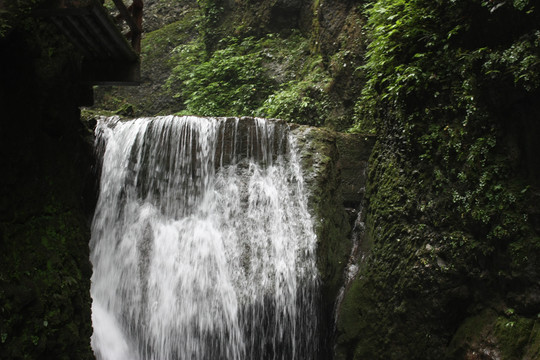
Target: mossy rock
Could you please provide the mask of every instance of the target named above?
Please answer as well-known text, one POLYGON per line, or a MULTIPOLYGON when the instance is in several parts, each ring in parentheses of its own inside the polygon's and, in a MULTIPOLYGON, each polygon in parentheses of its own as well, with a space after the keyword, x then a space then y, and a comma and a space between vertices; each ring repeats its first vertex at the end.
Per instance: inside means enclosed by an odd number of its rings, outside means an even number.
POLYGON ((0 166, 4 171, 0 179, 0 262, 3 266, 0 270, 0 359, 90 359, 94 357, 90 346, 91 326, 90 267, 88 242, 90 237, 89 225, 95 198, 92 176, 93 150, 88 140, 89 130, 80 121, 79 101, 88 93, 88 88, 78 83, 80 56, 56 29, 36 19, 27 17, 23 27, 16 28, 0 44, 2 55, 0 66, 12 70, 1 77, 0 85, 0 103, 5 121, 0 122, 0 166))
POLYGON ((351 227, 353 220, 347 212, 345 207, 358 206, 365 181, 365 174, 364 170, 374 140, 361 135, 346 135, 324 128, 320 128, 292 125, 304 173, 304 179, 309 196, 308 203, 310 210, 315 221, 315 230, 318 238, 317 249, 317 264, 322 283, 321 298, 323 305, 322 323, 326 324, 322 329, 327 356, 331 356, 331 349, 327 344, 332 341, 333 332, 330 324, 334 322, 335 303, 337 295, 344 283, 344 270, 349 258, 351 250, 351 227), (344 194, 350 196, 343 188, 353 189, 354 199, 344 198, 344 194), (354 174, 353 168, 357 165, 361 165, 354 174))
POLYGON ((515 314, 513 309, 506 308, 501 314, 493 309, 486 309, 476 315, 466 319, 457 331, 449 347, 449 358, 498 358, 506 360, 537 359, 540 354, 540 331, 540 321, 536 318, 525 317, 515 314))

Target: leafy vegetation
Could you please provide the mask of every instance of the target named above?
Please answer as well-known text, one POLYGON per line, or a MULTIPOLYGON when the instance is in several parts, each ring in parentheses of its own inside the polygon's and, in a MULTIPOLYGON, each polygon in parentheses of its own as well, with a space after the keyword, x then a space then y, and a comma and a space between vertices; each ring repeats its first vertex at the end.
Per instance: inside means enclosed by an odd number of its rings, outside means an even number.
MULTIPOLYGON (((344 130, 352 124, 354 114, 350 105, 359 92, 361 80, 359 76, 348 76, 362 59, 363 43, 360 36, 361 19, 358 11, 342 11, 343 30, 336 39, 326 35, 334 44, 331 51, 323 50, 318 40, 322 33, 318 19, 321 15, 321 3, 315 2, 311 7, 308 3, 256 2, 240 0, 233 3, 220 0, 201 0, 182 4, 182 12, 175 22, 146 34, 143 38, 141 55, 143 84, 138 88, 97 88, 95 110, 101 108, 115 112, 123 112, 122 104, 133 104, 133 116, 148 116, 172 113, 214 116, 254 116, 282 118, 290 122, 320 126, 324 125, 339 130, 344 130), (310 9, 314 29, 299 28, 300 14, 310 9), (282 19, 282 6, 286 11, 287 20, 282 19)), ((309 23, 309 16, 307 12, 303 22, 309 23)))
POLYGON ((329 81, 322 65, 320 56, 310 54, 308 41, 300 33, 294 33, 286 38, 273 34, 269 34, 262 38, 248 37, 244 38, 228 37, 218 43, 219 48, 209 55, 201 39, 197 38, 187 44, 181 45, 175 48, 171 63, 176 64, 166 86, 177 98, 181 99, 185 107, 179 114, 194 114, 206 116, 255 116, 281 118, 291 122, 314 125, 323 125, 330 103, 324 88, 329 81))
POLYGON ((279 90, 275 92, 268 97, 257 111, 257 115, 264 117, 286 119, 292 122, 303 124, 321 126, 327 117, 331 105, 328 94, 325 90, 325 85, 329 82, 328 75, 324 73, 320 57, 314 56, 314 59, 305 66, 309 69, 304 69, 305 76, 298 76, 298 78, 282 84, 279 90))
POLYGON ((21 27, 30 27, 24 22, 28 22, 30 12, 44 2, 42 0, 4 0, 0 9, 0 41, 14 28, 21 27))
POLYGON ((512 164, 502 140, 505 119, 498 117, 497 99, 490 98, 490 89, 496 86, 500 92, 520 93, 522 98, 540 87, 540 42, 537 28, 514 29, 517 40, 509 44, 488 44, 489 38, 477 38, 476 27, 494 28, 497 19, 493 11, 506 12, 522 17, 525 24, 530 23, 534 8, 524 2, 515 2, 513 6, 501 2, 496 10, 488 8, 490 2, 453 1, 449 5, 441 2, 381 0, 374 3, 367 10, 372 41, 369 46, 365 68, 368 78, 362 99, 365 118, 377 123, 382 133, 392 134, 402 151, 418 154, 420 168, 435 168, 435 177, 422 179, 424 185, 448 199, 438 201, 454 204, 453 221, 460 221, 480 238, 487 238, 492 250, 503 241, 522 237, 527 226, 523 224, 525 219, 518 208, 527 192, 527 186, 513 182, 512 164), (464 23, 471 12, 476 15, 474 21, 483 24, 464 23))
MULTIPOLYGON (((403 358, 439 358, 462 321, 472 312, 494 302, 508 303, 507 290, 521 284, 532 284, 538 272, 532 270, 540 257, 537 230, 530 216, 534 183, 529 176, 534 166, 524 165, 526 154, 536 148, 532 140, 523 141, 523 131, 538 129, 534 115, 538 109, 535 101, 540 89, 540 44, 538 38, 540 14, 531 1, 473 1, 379 0, 369 2, 365 8, 369 41, 364 65, 358 69, 366 77, 366 84, 355 106, 359 118, 353 129, 376 129, 380 139, 372 158, 367 193, 369 204, 368 225, 371 254, 349 300, 344 301, 348 309, 340 325, 342 335, 339 341, 348 357, 355 358, 403 358), (369 345, 374 338, 381 341, 369 345), (385 303, 384 309, 375 304, 385 303)), ((516 312, 523 314, 529 310, 521 303, 516 312)), ((528 337, 529 328, 520 328, 520 336, 528 337)), ((532 290, 525 285, 518 290, 526 294, 532 290)))
POLYGON ((261 45, 252 38, 241 39, 227 38, 220 42, 223 48, 215 51, 207 61, 203 61, 205 52, 201 42, 197 41, 179 47, 175 49, 176 54, 182 58, 182 63, 173 69, 173 78, 169 82, 170 89, 173 83, 179 83, 176 89, 181 91, 174 96, 183 97, 186 107, 184 112, 206 116, 228 116, 235 115, 239 116, 252 114, 252 109, 256 108, 269 93, 272 88, 272 82, 264 72, 262 65, 261 45))

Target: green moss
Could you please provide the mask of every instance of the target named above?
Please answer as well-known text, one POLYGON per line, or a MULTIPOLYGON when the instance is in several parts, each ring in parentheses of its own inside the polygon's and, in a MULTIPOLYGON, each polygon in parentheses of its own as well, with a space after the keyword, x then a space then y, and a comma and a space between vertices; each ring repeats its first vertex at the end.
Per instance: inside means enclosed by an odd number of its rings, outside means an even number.
POLYGON ((526 349, 524 355, 524 359, 535 359, 540 357, 540 323, 537 319, 534 323, 526 349))
POLYGON ((450 345, 450 352, 453 358, 462 358, 473 352, 482 353, 490 352, 499 356, 504 360, 534 359, 538 352, 538 321, 515 314, 513 309, 506 309, 505 314, 499 314, 491 309, 486 309, 477 315, 467 318, 459 328, 450 345))
POLYGON ((141 63, 146 63, 149 67, 163 65, 170 65, 165 60, 169 58, 171 52, 171 48, 179 44, 187 43, 194 37, 197 25, 201 20, 200 10, 196 8, 192 8, 187 10, 183 15, 182 19, 167 25, 161 28, 146 34, 141 43, 141 63))
MULTIPOLYGON (((531 143, 517 145, 533 127, 524 126, 534 120, 538 106, 533 104, 539 84, 531 72, 537 65, 538 45, 533 40, 538 30, 538 13, 529 3, 516 7, 509 3, 494 9, 492 4, 483 1, 443 3, 439 2, 379 0, 367 7, 369 44, 365 65, 362 69, 368 81, 358 101, 358 129, 368 129, 375 123, 379 137, 371 160, 366 196, 368 203, 366 224, 369 255, 362 266, 350 300, 346 299, 350 318, 340 320, 338 342, 342 340, 341 357, 378 359, 409 358, 435 359, 446 356, 446 346, 463 320, 475 315, 490 302, 514 303, 518 313, 529 314, 539 308, 537 300, 526 300, 536 296, 535 284, 538 277, 538 243, 537 208, 526 194, 536 199, 535 191, 529 192, 536 180, 529 178, 524 166, 531 143), (520 26, 508 27, 508 19, 520 20, 520 26)), ((497 315, 490 328, 502 357, 521 358, 533 323, 530 315, 513 318, 497 315)), ((478 320, 472 319, 464 328, 474 332, 478 320)))
POLYGON ((534 320, 518 317, 504 317, 500 316, 497 320, 494 331, 495 336, 499 342, 503 358, 508 359, 522 359, 524 354, 524 349, 525 349, 530 337, 532 328, 534 324, 534 320))
POLYGON ((331 313, 334 299, 342 282, 343 271, 346 264, 350 248, 350 241, 349 237, 350 227, 347 216, 343 208, 343 202, 340 173, 336 163, 339 158, 337 146, 336 134, 326 129, 306 128, 302 127, 296 130, 299 143, 302 166, 306 174, 305 179, 309 194, 309 207, 312 211, 314 218, 318 220, 314 227, 318 238, 317 255, 317 263, 323 285, 322 293, 324 305, 327 311, 331 313))
MULTIPOLYGON (((338 331, 341 335, 336 339, 336 355, 337 359, 353 359, 357 338, 361 337, 365 326, 364 322, 358 321, 358 316, 365 317, 365 313, 370 311, 377 305, 366 300, 366 298, 361 296, 362 292, 371 289, 362 281, 355 281, 348 290, 347 295, 341 305, 338 317, 338 331)), ((374 353, 378 344, 373 342, 373 348, 365 352, 374 353)))

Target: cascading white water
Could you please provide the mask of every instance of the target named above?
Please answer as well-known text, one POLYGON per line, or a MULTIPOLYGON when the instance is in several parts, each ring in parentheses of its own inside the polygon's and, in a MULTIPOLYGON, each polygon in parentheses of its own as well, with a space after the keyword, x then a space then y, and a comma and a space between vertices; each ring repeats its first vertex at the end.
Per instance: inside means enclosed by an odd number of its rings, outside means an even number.
POLYGON ((96 129, 97 143, 102 152, 101 189, 92 228, 91 257, 94 271, 92 279, 93 317, 94 332, 92 346, 98 359, 214 360, 225 359, 315 359, 318 353, 316 297, 318 280, 315 258, 316 240, 303 186, 303 180, 292 138, 285 123, 258 119, 218 119, 170 116, 122 122, 114 118, 100 120, 96 129))

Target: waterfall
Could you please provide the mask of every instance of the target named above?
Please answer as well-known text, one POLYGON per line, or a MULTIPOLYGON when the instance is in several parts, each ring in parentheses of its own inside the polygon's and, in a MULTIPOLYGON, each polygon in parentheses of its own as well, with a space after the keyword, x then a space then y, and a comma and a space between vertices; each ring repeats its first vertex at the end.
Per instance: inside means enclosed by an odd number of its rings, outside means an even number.
POLYGON ((125 360, 315 359, 318 353, 317 324, 317 290, 319 280, 315 262, 316 241, 294 142, 286 123, 253 118, 207 118, 167 116, 141 119, 125 122, 115 118, 100 119, 96 128, 97 148, 102 157, 100 193, 92 226, 91 259, 93 266, 92 287, 94 332, 92 346, 98 360, 125 360))

